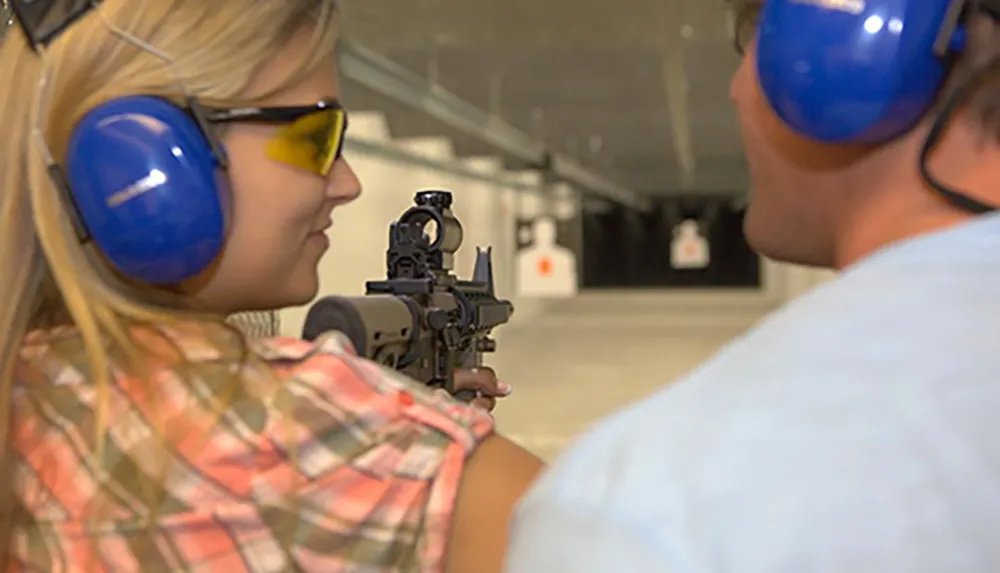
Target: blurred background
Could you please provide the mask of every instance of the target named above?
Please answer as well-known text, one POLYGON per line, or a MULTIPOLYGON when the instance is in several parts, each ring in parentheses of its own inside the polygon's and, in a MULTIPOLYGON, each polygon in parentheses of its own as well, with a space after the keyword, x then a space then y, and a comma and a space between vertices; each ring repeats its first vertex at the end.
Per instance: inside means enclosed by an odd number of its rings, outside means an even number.
MULTIPOLYGON (((339 212, 331 233, 334 246, 323 264, 323 294, 363 294, 366 280, 384 278, 388 225, 410 206, 417 189, 448 189, 455 195, 454 209, 466 229, 456 271, 463 278, 471 275, 476 245, 492 245, 498 294, 514 302, 515 318, 497 332, 499 350, 488 361, 516 391, 496 409, 500 430, 543 457, 551 458, 574 436, 601 417, 671 383, 772 310, 830 277, 826 273, 778 264, 756 257, 743 240, 741 225, 749 188, 746 163, 729 95, 729 81, 740 60, 733 49, 733 18, 726 0, 406 0, 343 0, 344 34, 340 64, 344 102, 352 114, 346 156, 365 184, 363 199, 339 212)), ((253 332, 300 335, 306 306, 273 315, 248 315, 235 318, 253 332)))

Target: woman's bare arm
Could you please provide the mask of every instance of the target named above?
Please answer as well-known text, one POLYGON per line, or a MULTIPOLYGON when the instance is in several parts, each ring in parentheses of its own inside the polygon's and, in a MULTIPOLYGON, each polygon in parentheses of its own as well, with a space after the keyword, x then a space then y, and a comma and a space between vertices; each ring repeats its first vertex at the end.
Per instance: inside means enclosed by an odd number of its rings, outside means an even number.
POLYGON ((446 573, 501 573, 506 550, 510 521, 515 505, 545 466, 541 460, 509 440, 498 435, 492 435, 484 440, 467 461, 458 496, 449 540, 446 573))

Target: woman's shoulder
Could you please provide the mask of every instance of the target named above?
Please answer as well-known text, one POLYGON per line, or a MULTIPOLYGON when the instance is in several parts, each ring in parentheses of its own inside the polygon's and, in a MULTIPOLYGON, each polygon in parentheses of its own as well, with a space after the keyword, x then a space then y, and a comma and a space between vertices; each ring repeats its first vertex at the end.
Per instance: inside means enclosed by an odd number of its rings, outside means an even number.
POLYGON ((401 416, 421 425, 443 433, 471 451, 477 442, 493 430, 493 417, 484 411, 456 401, 439 391, 435 391, 403 375, 397 371, 358 356, 348 337, 332 331, 311 342, 293 338, 276 337, 252 340, 251 346, 255 356, 265 361, 278 376, 286 390, 314 393, 316 398, 334 403, 356 414, 360 423, 373 424, 401 416), (363 420, 367 416, 374 419, 363 420))
MULTIPOLYGON (((225 349, 218 336, 200 323, 186 322, 153 328, 137 329, 133 332, 138 346, 152 356, 146 378, 161 384, 183 386, 186 394, 192 384, 218 388, 235 380, 240 389, 237 394, 251 393, 269 402, 294 394, 354 412, 359 425, 369 418, 385 421, 400 414, 445 433, 471 448, 476 440, 492 431, 493 418, 488 414, 451 399, 388 368, 358 356, 348 338, 339 332, 326 333, 314 341, 282 336, 243 339, 238 352, 225 349)), ((90 361, 84 343, 75 329, 60 328, 28 333, 21 348, 22 363, 31 366, 37 383, 39 372, 48 384, 90 386, 90 361)), ((114 384, 121 390, 143 386, 122 364, 110 364, 114 384)))
MULTIPOLYGON (((441 570, 466 459, 493 430, 491 415, 430 390, 393 371, 359 357, 344 336, 329 334, 312 342, 280 337, 246 341, 253 359, 237 372, 235 387, 223 381, 234 372, 232 363, 195 328, 168 330, 169 345, 184 357, 184 366, 164 360, 142 378, 116 370, 107 393, 98 392, 85 374, 87 367, 79 338, 63 331, 27 337, 21 355, 33 372, 22 384, 41 384, 50 390, 29 399, 15 398, 14 445, 32 471, 23 474, 52 476, 48 484, 29 480, 15 488, 32 494, 21 501, 37 519, 50 524, 57 538, 91 517, 92 504, 74 491, 89 491, 92 475, 87 469, 100 466, 98 450, 90 440, 95 421, 105 415, 107 435, 117 460, 109 479, 126 478, 157 460, 175 460, 178 469, 163 483, 153 483, 177 502, 160 518, 159 530, 173 538, 190 537, 195 545, 213 535, 225 537, 256 527, 249 535, 269 535, 273 516, 300 506, 314 517, 295 521, 303 539, 323 538, 324 542, 305 550, 319 569, 349 564, 382 571, 406 554, 421 564, 422 570, 441 570), (97 405, 103 395, 109 403, 105 409, 97 405)), ((115 505, 111 514, 122 524, 145 512, 128 505, 115 505)), ((128 479, 114 485, 131 492, 136 485, 128 479)), ((236 548, 249 542, 234 539, 236 548)))

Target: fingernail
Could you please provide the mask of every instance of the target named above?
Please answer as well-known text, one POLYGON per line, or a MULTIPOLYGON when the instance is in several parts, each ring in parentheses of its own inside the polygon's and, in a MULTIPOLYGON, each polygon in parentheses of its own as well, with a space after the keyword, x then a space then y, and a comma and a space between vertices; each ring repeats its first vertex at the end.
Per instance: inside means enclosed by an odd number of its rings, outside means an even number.
POLYGON ((513 387, 511 385, 501 381, 499 381, 497 387, 498 391, 501 396, 506 396, 510 395, 513 391, 513 387))

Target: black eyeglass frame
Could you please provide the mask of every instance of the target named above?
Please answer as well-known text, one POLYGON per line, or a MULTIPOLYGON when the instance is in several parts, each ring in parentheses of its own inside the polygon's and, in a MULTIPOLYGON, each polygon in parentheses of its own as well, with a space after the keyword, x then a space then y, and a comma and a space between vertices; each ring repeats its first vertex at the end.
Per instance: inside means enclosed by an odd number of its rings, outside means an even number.
POLYGON ((343 114, 343 123, 337 149, 334 156, 334 161, 339 160, 342 156, 345 140, 344 134, 348 127, 348 115, 343 105, 337 99, 322 99, 311 105, 288 106, 236 107, 232 108, 216 107, 201 104, 197 105, 197 114, 205 124, 252 123, 275 125, 289 124, 314 113, 332 110, 341 110, 343 114))
MULTIPOLYGON (((331 110, 345 110, 341 103, 334 99, 323 99, 314 104, 299 106, 238 107, 234 108, 213 107, 202 104, 205 120, 210 123, 229 123, 240 122, 278 124, 291 123, 311 114, 331 110)), ((347 117, 345 112, 345 130, 347 117)))

